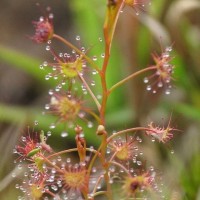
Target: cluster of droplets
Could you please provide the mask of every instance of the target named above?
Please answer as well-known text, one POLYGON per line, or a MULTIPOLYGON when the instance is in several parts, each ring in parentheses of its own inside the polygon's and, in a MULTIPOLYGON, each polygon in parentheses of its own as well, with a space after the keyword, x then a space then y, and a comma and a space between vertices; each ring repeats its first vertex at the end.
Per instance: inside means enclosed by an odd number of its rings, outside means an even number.
POLYGON ((151 91, 154 95, 159 90, 165 89, 165 94, 168 95, 171 93, 171 87, 172 89, 171 83, 173 72, 174 66, 169 62, 173 59, 172 58, 170 54, 172 50, 172 47, 170 46, 168 47, 166 47, 164 52, 160 56, 153 54, 153 57, 155 64, 156 65, 150 66, 155 68, 155 73, 148 77, 145 77, 143 81, 144 81, 145 84, 147 84, 146 89, 147 91, 151 91))
MULTIPOLYGON (((125 138, 121 137, 118 137, 112 141, 109 145, 107 149, 107 154, 114 160, 120 163, 125 164, 125 166, 135 165, 138 167, 143 165, 142 159, 143 155, 143 151, 139 149, 139 144, 142 143, 142 138, 141 138, 138 136, 129 136, 125 138), (114 154, 114 158, 113 156, 114 154)), ((121 168, 121 173, 125 172, 122 169, 121 168)), ((115 135, 115 132, 114 133, 115 135)))
MULTIPOLYGON (((53 72, 49 72, 45 77, 45 80, 51 80, 49 79, 59 80, 59 84, 53 89, 57 92, 64 90, 66 90, 66 88, 73 88, 74 91, 82 91, 84 95, 88 95, 88 91, 86 85, 80 80, 78 76, 83 77, 81 78, 85 79, 84 74, 87 73, 87 80, 85 80, 89 86, 90 87, 92 88, 96 86, 95 80, 96 78, 93 79, 92 76, 98 75, 98 71, 95 69, 91 69, 87 66, 85 58, 84 60, 84 55, 86 54, 88 50, 84 47, 79 44, 81 46, 79 49, 82 53, 78 53, 74 50, 72 50, 71 54, 67 53, 63 53, 61 52, 57 55, 53 50, 51 47, 52 40, 48 40, 47 43, 46 50, 51 52, 54 58, 55 63, 50 63, 46 61, 45 61, 40 65, 40 69, 46 69, 44 68, 49 67, 51 68, 53 72), (76 69, 78 70, 73 71, 73 65, 78 68, 76 69), (92 75, 90 76, 92 80, 91 81, 88 75, 88 74, 92 75), (64 67, 66 66, 67 68, 64 67)), ((94 55, 91 59, 94 63, 98 60, 98 56, 94 55)), ((81 39, 79 35, 75 36, 76 41, 80 43, 81 39)), ((97 99, 102 99, 101 95, 97 93, 98 94, 95 94, 97 99)), ((100 57, 104 60, 105 54, 106 53, 102 53, 100 57)), ((99 38, 99 42, 103 42, 102 38, 99 38)))

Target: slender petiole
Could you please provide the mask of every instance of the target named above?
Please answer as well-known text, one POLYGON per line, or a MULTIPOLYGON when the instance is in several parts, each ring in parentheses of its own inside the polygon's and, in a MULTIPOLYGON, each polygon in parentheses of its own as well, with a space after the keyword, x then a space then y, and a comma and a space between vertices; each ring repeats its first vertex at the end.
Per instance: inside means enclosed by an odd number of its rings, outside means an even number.
POLYGON ((81 73, 78 73, 79 77, 88 91, 89 92, 97 107, 100 112, 100 110, 101 106, 99 102, 94 94, 87 83, 82 75, 79 74, 81 73))
POLYGON ((109 94, 114 91, 114 90, 128 81, 133 78, 134 78, 139 75, 147 71, 154 70, 152 69, 157 69, 157 67, 155 66, 151 66, 153 67, 149 67, 138 71, 130 75, 117 83, 111 87, 108 91, 109 94))

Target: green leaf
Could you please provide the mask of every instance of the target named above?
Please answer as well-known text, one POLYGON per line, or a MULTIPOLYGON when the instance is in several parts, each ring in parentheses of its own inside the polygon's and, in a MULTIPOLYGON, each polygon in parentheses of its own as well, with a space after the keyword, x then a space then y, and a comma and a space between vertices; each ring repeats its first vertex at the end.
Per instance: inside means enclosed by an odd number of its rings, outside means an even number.
POLYGON ((180 103, 178 105, 177 103, 174 107, 174 109, 177 113, 178 112, 182 114, 187 118, 190 118, 194 120, 200 120, 200 109, 198 109, 195 107, 191 105, 180 103))
MULTIPOLYGON (((36 119, 39 122, 38 129, 46 131, 50 130, 49 129, 50 124, 57 121, 57 117, 49 115, 42 115, 42 111, 36 108, 30 108, 32 109, 26 108, 22 108, 22 107, 0 104, 0 121, 4 122, 15 123, 23 123, 31 126, 36 119)), ((99 142, 99 138, 96 135, 95 125, 91 128, 87 128, 85 124, 86 124, 85 121, 81 120, 77 120, 75 124, 78 124, 84 128, 85 136, 88 143, 94 145, 92 146, 96 146, 99 142)), ((56 136, 60 136, 60 135, 63 130, 63 128, 64 124, 58 124, 55 129, 52 130, 53 135, 56 136)), ((75 136, 75 132, 72 128, 69 132, 68 140, 73 140, 75 136)))
POLYGON ((44 84, 48 85, 55 86, 55 83, 52 81, 46 81, 45 79, 45 75, 50 71, 48 70, 43 70, 39 69, 39 65, 42 63, 37 59, 33 58, 29 56, 24 53, 17 51, 14 50, 4 46, 0 46, 0 61, 2 61, 13 66, 14 67, 24 71, 25 72, 33 77, 41 83, 44 84))
POLYGON ((181 180, 182 186, 189 200, 190 199, 197 199, 197 195, 199 190, 200 180, 200 160, 199 153, 195 154, 194 154, 192 158, 190 160, 187 166, 182 172, 181 176, 181 180))

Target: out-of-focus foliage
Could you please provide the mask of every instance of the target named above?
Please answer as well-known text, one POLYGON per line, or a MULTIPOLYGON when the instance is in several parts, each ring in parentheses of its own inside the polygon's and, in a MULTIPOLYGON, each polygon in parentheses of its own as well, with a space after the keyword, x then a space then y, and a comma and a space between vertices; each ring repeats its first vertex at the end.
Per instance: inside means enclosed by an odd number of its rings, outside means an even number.
POLYGON ((186 169, 183 170, 181 174, 181 179, 180 181, 182 185, 183 190, 185 194, 185 199, 196 199, 198 200, 200 197, 200 162, 200 158, 199 153, 195 153, 190 159, 186 165, 186 169))

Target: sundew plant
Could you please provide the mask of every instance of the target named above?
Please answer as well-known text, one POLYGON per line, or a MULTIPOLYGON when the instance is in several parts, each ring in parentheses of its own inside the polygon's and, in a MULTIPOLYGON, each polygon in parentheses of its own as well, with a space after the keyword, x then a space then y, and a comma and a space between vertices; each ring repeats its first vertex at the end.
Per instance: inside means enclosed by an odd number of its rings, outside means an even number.
POLYGON ((52 121, 49 125, 49 131, 40 130, 39 125, 36 118, 36 127, 30 127, 26 128, 20 142, 16 146, 14 150, 16 157, 15 161, 19 169, 24 163, 25 168, 24 177, 16 186, 22 194, 17 199, 31 199, 35 200, 42 199, 66 200, 71 199, 80 200, 109 199, 167 199, 163 189, 164 182, 160 173, 153 167, 153 163, 149 163, 143 152, 142 138, 146 137, 167 146, 177 130, 171 126, 171 120, 172 116, 166 116, 170 119, 166 126, 158 125, 152 121, 145 126, 136 126, 126 129, 123 127, 117 131, 112 131, 107 128, 107 103, 112 94, 120 87, 129 81, 139 76, 145 77, 144 82, 148 95, 153 95, 158 92, 162 92, 169 96, 172 86, 174 65, 171 62, 173 58, 171 54, 173 45, 163 47, 161 38, 161 48, 160 52, 152 53, 153 64, 150 64, 120 80, 110 87, 107 82, 108 68, 115 70, 115 66, 113 66, 108 62, 112 56, 112 45, 117 23, 122 13, 126 11, 126 7, 132 8, 132 12, 137 16, 144 12, 148 14, 148 8, 152 2, 145 0, 107 0, 105 4, 105 19, 103 28, 103 37, 99 39, 98 44, 91 46, 83 47, 80 35, 76 36, 74 42, 57 34, 54 25, 54 16, 49 8, 45 11, 43 16, 40 16, 38 21, 34 21, 35 34, 29 38, 38 44, 44 44, 47 51, 52 56, 51 60, 43 62, 40 66, 41 70, 46 70, 45 80, 54 79, 57 87, 49 88, 49 102, 46 102, 44 115, 52 115, 56 117, 56 121, 52 121), (61 140, 67 140, 69 133, 74 140, 69 147, 59 151, 55 150, 53 144, 48 144, 48 138, 52 136, 54 131, 58 125, 62 125, 61 140), (104 45, 104 51, 101 55, 102 65, 97 64, 98 56, 90 56, 94 47, 99 44, 104 45), (91 127, 93 128, 92 137, 99 142, 89 146, 85 136, 91 127), (57 51, 56 44, 61 42, 66 48, 62 52, 57 51), (96 95, 95 88, 97 83, 100 89, 96 95))

